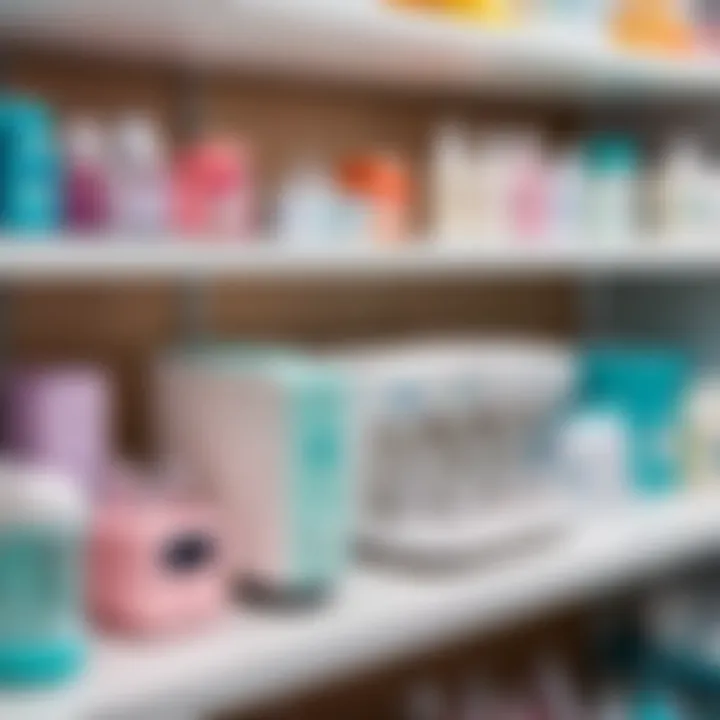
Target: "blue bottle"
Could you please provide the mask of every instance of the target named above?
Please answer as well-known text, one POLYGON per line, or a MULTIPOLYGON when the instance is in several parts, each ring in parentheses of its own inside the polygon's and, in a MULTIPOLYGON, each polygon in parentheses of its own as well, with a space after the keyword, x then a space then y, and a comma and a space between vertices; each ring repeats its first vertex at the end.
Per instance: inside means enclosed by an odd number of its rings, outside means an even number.
POLYGON ((657 349, 622 346, 609 346, 592 349, 585 354, 583 366, 583 384, 584 400, 589 406, 607 408, 622 414, 629 428, 631 437, 630 462, 636 489, 643 495, 664 494, 677 486, 680 474, 679 422, 682 404, 689 376, 689 364, 683 353, 670 349, 657 349))
POLYGON ((52 114, 44 104, 27 99, 0 94, 0 229, 9 233, 41 234, 55 231, 60 223, 61 211, 61 180, 59 154, 55 131, 55 123, 52 114))
POLYGON ((76 675, 83 666, 86 646, 84 626, 82 574, 85 530, 85 507, 74 486, 62 476, 23 466, 0 466, 0 688, 53 685, 76 675))

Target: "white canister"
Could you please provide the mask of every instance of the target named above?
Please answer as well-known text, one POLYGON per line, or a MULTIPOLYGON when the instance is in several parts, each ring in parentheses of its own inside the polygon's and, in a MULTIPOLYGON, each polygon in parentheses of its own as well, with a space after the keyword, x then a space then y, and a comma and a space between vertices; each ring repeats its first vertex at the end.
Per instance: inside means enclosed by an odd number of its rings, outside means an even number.
POLYGON ((621 416, 612 412, 587 412, 570 419, 560 430, 559 439, 558 462, 563 485, 582 507, 594 508, 614 505, 626 498, 630 491, 629 452, 629 433, 621 416))
POLYGON ((685 425, 687 444, 687 464, 686 473, 693 486, 709 485, 715 487, 720 483, 720 378, 708 378, 698 382, 689 397, 685 414, 685 425))

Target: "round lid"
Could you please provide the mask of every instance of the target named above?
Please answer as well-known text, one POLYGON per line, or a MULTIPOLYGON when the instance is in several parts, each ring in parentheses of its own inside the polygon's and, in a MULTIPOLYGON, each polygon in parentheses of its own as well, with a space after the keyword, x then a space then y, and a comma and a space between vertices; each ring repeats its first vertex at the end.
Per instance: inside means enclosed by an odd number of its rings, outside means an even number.
POLYGON ((39 524, 53 523, 68 524, 78 524, 84 522, 88 513, 87 502, 79 488, 69 477, 58 471, 32 464, 3 460, 0 464, 0 523, 39 524))

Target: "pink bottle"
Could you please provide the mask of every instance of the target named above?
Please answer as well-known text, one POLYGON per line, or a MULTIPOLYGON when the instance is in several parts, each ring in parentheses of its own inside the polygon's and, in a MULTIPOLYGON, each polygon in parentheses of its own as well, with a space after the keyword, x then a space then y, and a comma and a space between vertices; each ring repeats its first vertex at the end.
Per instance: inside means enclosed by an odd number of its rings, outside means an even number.
POLYGON ((65 221, 68 228, 77 231, 95 231, 107 228, 110 217, 110 192, 105 137, 100 125, 92 119, 82 118, 73 121, 67 125, 64 135, 65 189, 65 221))
POLYGON ((192 235, 240 239, 247 238, 251 225, 251 209, 252 205, 250 160, 248 150, 231 140, 216 139, 203 142, 189 148, 181 155, 176 168, 174 184, 174 207, 175 223, 182 232, 192 235))
POLYGON ((512 152, 513 178, 510 194, 510 209, 516 236, 522 240, 537 240, 545 233, 548 219, 548 204, 549 200, 548 175, 544 165, 542 148, 539 139, 531 134, 519 134, 514 140, 512 152))
POLYGON ((101 491, 100 484, 107 474, 113 439, 113 390, 110 376, 100 367, 88 365, 53 365, 22 368, 9 373, 5 384, 6 441, 9 451, 23 459, 51 467, 77 479, 85 490, 94 495, 101 491))
MULTIPOLYGON (((135 636, 167 635, 190 632, 218 617, 226 605, 227 576, 223 545, 216 513, 207 506, 183 498, 135 492, 117 495, 97 510, 92 529, 88 569, 90 610, 95 620, 105 629, 135 636)), ((125 470, 125 482, 135 476, 125 470)))

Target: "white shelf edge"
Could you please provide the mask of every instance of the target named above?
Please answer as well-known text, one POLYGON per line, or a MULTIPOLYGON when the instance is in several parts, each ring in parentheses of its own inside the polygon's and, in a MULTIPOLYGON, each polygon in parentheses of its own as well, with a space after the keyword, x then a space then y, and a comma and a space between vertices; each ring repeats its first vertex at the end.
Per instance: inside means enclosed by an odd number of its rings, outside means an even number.
POLYGON ((661 244, 566 246, 538 243, 451 245, 417 243, 394 247, 383 247, 371 244, 301 249, 257 241, 250 243, 202 240, 181 242, 171 238, 156 238, 139 241, 92 238, 44 241, 37 239, 12 239, 0 237, 0 281, 58 280, 79 281, 157 279, 266 278, 270 277, 323 278, 365 278, 393 276, 445 277, 450 276, 541 276, 545 275, 594 276, 630 275, 653 276, 699 275, 720 272, 720 246, 683 243, 661 244))
POLYGON ((199 715, 236 705, 245 709, 361 671, 463 638, 508 626, 647 579, 660 572, 670 570, 711 551, 720 552, 720 498, 709 496, 689 496, 610 513, 604 521, 594 512, 592 521, 580 521, 570 536, 532 554, 439 582, 406 579, 356 570, 337 601, 320 614, 282 619, 240 611, 206 633, 194 638, 139 646, 119 641, 99 641, 88 673, 76 688, 38 700, 0 699, 0 717, 24 718, 23 709, 33 709, 32 720, 59 720, 62 708, 68 708, 68 718, 130 720, 170 716, 182 709, 199 715), (37 713, 40 706, 48 711, 44 716, 37 713))

